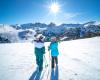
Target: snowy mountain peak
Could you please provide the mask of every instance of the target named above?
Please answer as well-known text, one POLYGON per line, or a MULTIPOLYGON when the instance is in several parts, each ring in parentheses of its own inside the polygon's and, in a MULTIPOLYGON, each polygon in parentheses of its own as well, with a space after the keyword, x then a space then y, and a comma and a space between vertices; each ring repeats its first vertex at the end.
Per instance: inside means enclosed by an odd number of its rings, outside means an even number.
POLYGON ((100 25, 100 21, 96 21, 95 24, 96 25, 100 25))
POLYGON ((84 28, 85 27, 93 25, 98 26, 99 25, 100 27, 100 21, 90 21, 92 22, 88 22, 84 24, 84 28))

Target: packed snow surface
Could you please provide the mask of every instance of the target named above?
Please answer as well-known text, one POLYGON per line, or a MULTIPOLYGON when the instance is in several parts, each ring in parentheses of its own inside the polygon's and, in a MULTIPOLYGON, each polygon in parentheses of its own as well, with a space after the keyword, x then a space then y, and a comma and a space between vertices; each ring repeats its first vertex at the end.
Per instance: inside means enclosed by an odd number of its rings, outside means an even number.
POLYGON ((44 68, 42 72, 42 73, 36 75, 36 65, 34 51, 34 44, 28 42, 24 43, 14 43, 4 44, 0 44, 0 80, 28 80, 34 78, 33 80, 35 80, 36 76, 38 76, 39 80, 75 80, 100 80, 100 37, 96 37, 94 38, 83 39, 68 41, 60 42, 59 45, 59 54, 60 52, 58 59, 59 57, 59 62, 58 67, 57 67, 53 70, 55 71, 51 70, 51 62, 50 64, 51 59, 50 59, 48 50, 47 48, 50 43, 45 43, 46 49, 46 55, 45 53, 46 60, 44 57, 44 68), (45 64, 48 64, 48 66, 45 66, 45 64))

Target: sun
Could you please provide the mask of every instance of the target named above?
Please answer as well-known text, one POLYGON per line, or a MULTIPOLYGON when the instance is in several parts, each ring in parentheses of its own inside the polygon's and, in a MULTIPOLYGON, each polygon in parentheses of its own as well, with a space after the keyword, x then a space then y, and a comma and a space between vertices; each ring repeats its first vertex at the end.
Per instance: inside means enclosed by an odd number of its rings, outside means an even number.
POLYGON ((52 3, 49 8, 51 9, 49 10, 53 13, 58 13, 60 9, 60 5, 57 3, 52 3))

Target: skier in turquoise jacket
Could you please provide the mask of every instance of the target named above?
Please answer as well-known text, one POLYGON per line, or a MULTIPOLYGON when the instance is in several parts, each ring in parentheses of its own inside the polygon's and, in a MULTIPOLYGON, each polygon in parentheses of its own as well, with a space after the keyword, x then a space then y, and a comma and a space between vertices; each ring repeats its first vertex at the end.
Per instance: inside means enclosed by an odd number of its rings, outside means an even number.
POLYGON ((51 61, 52 59, 51 64, 52 69, 55 67, 55 63, 57 67, 58 63, 58 57, 59 53, 58 48, 58 42, 56 37, 51 37, 51 42, 48 48, 49 51, 50 49, 51 53, 51 61))

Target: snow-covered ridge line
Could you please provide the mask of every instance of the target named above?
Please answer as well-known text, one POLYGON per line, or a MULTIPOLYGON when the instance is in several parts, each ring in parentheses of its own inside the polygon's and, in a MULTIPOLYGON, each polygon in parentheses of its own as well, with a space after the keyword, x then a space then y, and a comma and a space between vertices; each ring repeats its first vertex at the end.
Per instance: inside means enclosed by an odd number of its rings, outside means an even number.
POLYGON ((0 24, 0 35, 1 41, 0 39, 1 43, 3 41, 2 38, 2 37, 11 41, 12 42, 21 42, 22 40, 25 41, 25 40, 29 41, 27 40, 32 41, 30 40, 34 39, 34 34, 38 32, 38 33, 42 33, 45 37, 46 35, 46 38, 47 42, 50 38, 50 37, 54 35, 54 36, 61 37, 65 40, 74 39, 80 38, 87 37, 97 36, 100 35, 100 21, 90 21, 92 22, 88 22, 83 24, 62 24, 58 26, 55 26, 57 25, 53 23, 47 24, 49 25, 42 23, 32 23, 20 24, 20 25, 18 24, 14 25, 0 24))

